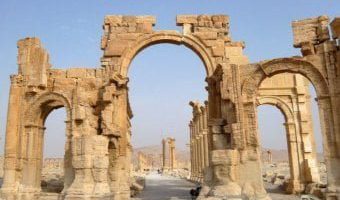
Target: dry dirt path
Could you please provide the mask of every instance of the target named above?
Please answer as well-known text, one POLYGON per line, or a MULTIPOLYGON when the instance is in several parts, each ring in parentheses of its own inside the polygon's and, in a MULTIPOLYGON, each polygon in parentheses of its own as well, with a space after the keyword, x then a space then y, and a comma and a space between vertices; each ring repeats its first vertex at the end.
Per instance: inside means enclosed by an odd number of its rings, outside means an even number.
POLYGON ((300 198, 298 196, 294 195, 289 195, 284 193, 284 191, 280 190, 280 188, 276 185, 271 184, 267 183, 263 183, 265 184, 265 188, 269 195, 272 199, 273 200, 300 200, 300 198))
POLYGON ((140 194, 136 196, 133 200, 191 200, 191 198, 189 193, 190 189, 194 188, 195 184, 179 178, 164 176, 154 173, 150 174, 146 177, 146 184, 145 188, 140 194))
MULTIPOLYGON (((144 190, 138 195, 131 200, 191 200, 189 193, 190 189, 195 187, 195 184, 192 183, 185 180, 173 177, 159 175, 154 173, 147 176, 146 179, 146 186, 144 190)), ((268 193, 272 200, 300 200, 299 196, 291 195, 287 195, 274 185, 266 183, 265 186, 268 193)))

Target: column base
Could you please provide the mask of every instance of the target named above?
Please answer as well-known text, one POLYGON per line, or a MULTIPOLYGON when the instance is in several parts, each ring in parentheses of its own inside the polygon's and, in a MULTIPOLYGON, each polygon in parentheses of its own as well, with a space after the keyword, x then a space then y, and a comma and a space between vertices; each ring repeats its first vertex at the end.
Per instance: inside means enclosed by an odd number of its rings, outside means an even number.
POLYGON ((289 180, 286 190, 287 193, 291 194, 295 194, 303 192, 305 188, 304 187, 300 182, 299 180, 289 180))
MULTIPOLYGON (((248 191, 244 191, 251 188, 243 188, 242 190, 241 187, 236 183, 233 182, 226 185, 212 186, 214 187, 203 186, 199 198, 198 196, 198 200, 250 200, 248 199, 257 200, 271 200, 271 199, 266 193, 260 194, 256 194, 253 192, 253 194, 246 194, 250 192, 248 191)), ((253 191, 255 189, 253 188, 250 189, 253 191)))

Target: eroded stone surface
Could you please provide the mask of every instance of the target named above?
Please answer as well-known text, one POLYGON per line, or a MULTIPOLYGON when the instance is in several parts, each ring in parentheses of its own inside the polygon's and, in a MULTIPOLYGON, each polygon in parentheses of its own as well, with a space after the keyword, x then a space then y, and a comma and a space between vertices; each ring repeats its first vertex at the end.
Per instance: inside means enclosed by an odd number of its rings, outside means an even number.
MULTIPOLYGON (((301 49, 302 57, 281 58, 249 64, 247 57, 243 54, 244 42, 234 42, 230 36, 228 16, 219 15, 191 15, 177 17, 177 24, 183 27, 182 33, 175 31, 154 31, 155 18, 150 16, 106 16, 104 22, 104 32, 101 43, 102 50, 101 67, 92 69, 74 68, 66 70, 54 69, 49 62, 48 53, 37 38, 26 38, 18 41, 18 73, 11 76, 11 84, 8 107, 3 184, 1 190, 1 197, 6 200, 19 199, 24 200, 39 199, 41 192, 42 149, 45 119, 53 109, 65 107, 67 112, 66 126, 67 124, 64 164, 65 180, 61 198, 68 200, 95 199, 107 199, 124 200, 130 198, 131 138, 130 120, 133 115, 128 101, 128 71, 130 63, 137 53, 148 46, 160 43, 184 44, 198 54, 205 66, 207 78, 209 98, 205 109, 208 121, 196 118, 193 122, 200 131, 207 129, 207 140, 196 139, 208 150, 194 153, 202 157, 197 169, 192 169, 197 179, 206 185, 205 199, 230 199, 225 191, 230 191, 240 199, 246 199, 245 195, 258 200, 269 199, 263 185, 261 172, 260 145, 258 140, 256 108, 261 84, 268 77, 287 72, 301 74, 311 81, 316 90, 319 108, 328 178, 327 199, 333 200, 340 197, 339 147, 340 143, 340 77, 340 55, 337 41, 338 25, 337 18, 331 25, 334 41, 329 36, 329 19, 325 16, 293 22, 294 45, 301 49)), ((298 105, 302 102, 298 88, 298 105)), ((294 129, 291 123, 286 125, 290 129, 294 129)), ((308 135, 304 130, 301 134, 308 135)))

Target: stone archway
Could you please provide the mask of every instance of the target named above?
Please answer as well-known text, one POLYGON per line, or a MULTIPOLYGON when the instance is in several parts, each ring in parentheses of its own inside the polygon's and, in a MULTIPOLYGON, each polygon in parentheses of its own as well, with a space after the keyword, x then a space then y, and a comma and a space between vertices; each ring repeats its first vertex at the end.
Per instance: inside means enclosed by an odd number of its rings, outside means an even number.
POLYGON ((243 81, 242 86, 242 95, 250 99, 253 98, 262 81, 267 77, 273 76, 277 74, 289 72, 288 73, 300 74, 309 79, 315 88, 318 96, 319 97, 329 96, 329 91, 328 84, 327 80, 321 71, 315 66, 311 63, 305 60, 296 58, 278 58, 280 59, 275 59, 263 62, 256 64, 255 68, 256 68, 254 72, 243 81))
POLYGON ((152 34, 143 36, 138 38, 132 45, 131 43, 131 48, 126 49, 123 53, 121 57, 120 66, 120 70, 119 74, 126 78, 130 64, 135 56, 144 49, 148 47, 153 45, 167 43, 179 45, 184 45, 196 53, 202 61, 205 67, 207 78, 213 74, 215 68, 214 66, 214 62, 206 48, 203 43, 196 38, 192 36, 188 35, 184 35, 174 31, 159 31, 161 32, 156 32, 152 34))
MULTIPOLYGON (((72 137, 71 120, 71 107, 70 102, 66 97, 61 94, 53 92, 46 92, 33 99, 25 112, 24 130, 22 133, 20 142, 23 148, 21 152, 22 156, 21 162, 22 166, 22 173, 21 184, 19 192, 26 197, 29 195, 39 195, 41 188, 41 178, 43 159, 43 155, 44 133, 45 129, 44 125, 47 117, 54 110, 63 107, 66 109, 66 139, 64 159, 64 172, 65 176, 64 183, 64 192, 71 184, 74 177, 74 171, 72 165, 72 152, 71 141, 72 137)), ((36 198, 36 196, 32 196, 32 198, 36 198)))
MULTIPOLYGON (((243 80, 242 85, 242 89, 241 91, 245 101, 246 112, 244 116, 249 116, 250 113, 253 113, 254 101, 261 82, 268 77, 283 73, 287 73, 300 74, 309 80, 316 89, 320 117, 320 121, 322 129, 321 131, 323 136, 324 155, 328 172, 328 184, 331 185, 336 184, 337 180, 331 175, 335 169, 332 163, 337 161, 333 159, 337 155, 333 155, 336 151, 336 147, 332 141, 336 137, 335 134, 333 116, 331 110, 332 105, 331 102, 328 82, 322 71, 310 62, 297 58, 283 58, 281 59, 276 59, 264 62, 254 65, 255 69, 248 77, 243 80)), ((253 123, 255 127, 257 118, 249 118, 245 117, 244 119, 245 123, 251 124, 253 123)), ((256 138, 254 131, 247 131, 246 136, 256 138)), ((250 130, 247 127, 246 130, 250 130)))
MULTIPOLYGON (((84 199, 130 198, 129 174, 130 170, 130 121, 132 114, 128 98, 127 75, 130 62, 139 51, 151 45, 162 43, 183 44, 198 54, 206 67, 209 97, 207 112, 208 118, 207 127, 209 152, 208 175, 204 177, 205 187, 200 198, 250 198, 260 200, 269 198, 263 187, 259 159, 259 144, 257 136, 256 97, 259 86, 265 78, 285 72, 301 74, 311 81, 317 93, 328 175, 328 199, 338 198, 340 185, 339 160, 339 87, 339 44, 330 39, 328 27, 328 18, 323 16, 293 23, 294 45, 302 48, 303 58, 284 58, 261 62, 256 64, 248 64, 248 60, 243 54, 244 43, 231 40, 229 29, 229 17, 224 15, 179 15, 176 21, 183 29, 183 33, 172 31, 154 31, 155 18, 151 16, 105 16, 104 32, 100 46, 104 52, 101 61, 101 68, 91 69, 79 68, 65 69, 51 69, 48 54, 37 38, 26 38, 18 41, 18 73, 12 76, 7 121, 4 170, 4 183, 1 189, 1 197, 12 200, 21 195, 23 199, 37 199, 25 194, 39 192, 37 173, 29 174, 31 178, 22 175, 23 170, 27 171, 34 166, 39 167, 40 150, 35 151, 32 145, 41 143, 44 119, 52 109, 68 105, 68 126, 72 133, 72 161, 75 175, 71 185, 62 198, 67 200, 84 199), (63 94, 67 101, 56 94, 63 94), (39 100, 39 96, 46 95, 39 100)), ((334 33, 333 37, 339 39, 336 20, 332 26, 334 33)))
POLYGON ((288 151, 288 155, 290 168, 290 178, 288 187, 286 188, 287 192, 292 193, 299 193, 305 190, 303 186, 307 184, 305 178, 304 165, 303 167, 304 159, 304 155, 303 153, 305 148, 304 143, 301 144, 302 137, 299 131, 299 125, 296 117, 294 114, 293 108, 288 105, 288 104, 278 97, 273 96, 269 96, 261 97, 261 96, 257 98, 257 106, 265 105, 269 105, 274 106, 280 110, 284 117, 285 121, 284 126, 285 126, 288 151))

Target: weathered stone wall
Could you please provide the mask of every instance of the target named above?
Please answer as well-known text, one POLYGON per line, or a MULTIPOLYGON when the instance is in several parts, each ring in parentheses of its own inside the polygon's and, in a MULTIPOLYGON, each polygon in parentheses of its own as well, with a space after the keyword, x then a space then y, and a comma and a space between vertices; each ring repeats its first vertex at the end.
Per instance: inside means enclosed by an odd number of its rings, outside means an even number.
MULTIPOLYGON (((335 111, 339 109, 339 77, 338 73, 339 67, 338 57, 339 47, 335 40, 330 40, 329 31, 329 19, 325 16, 307 19, 293 22, 294 46, 301 48, 302 57, 298 57, 275 59, 254 64, 244 65, 240 66, 241 71, 240 76, 242 86, 243 106, 244 111, 242 115, 246 140, 248 140, 248 148, 252 148, 258 146, 258 142, 256 136, 256 105, 255 101, 261 82, 267 78, 277 74, 288 72, 302 75, 311 81, 316 90, 320 116, 320 121, 322 129, 324 149, 324 154, 328 172, 328 186, 327 199, 332 199, 339 195, 339 177, 339 172, 332 172, 339 163, 338 150, 337 146, 339 141, 338 139, 339 131, 339 112, 335 111)), ((302 126, 302 133, 306 136, 308 132, 308 123, 303 122, 310 117, 307 115, 301 115, 302 126)), ((304 103, 306 100, 298 98, 298 103, 304 103)), ((310 148, 306 148, 304 151, 308 152, 310 148)), ((293 126, 288 129, 294 130, 293 126)))

